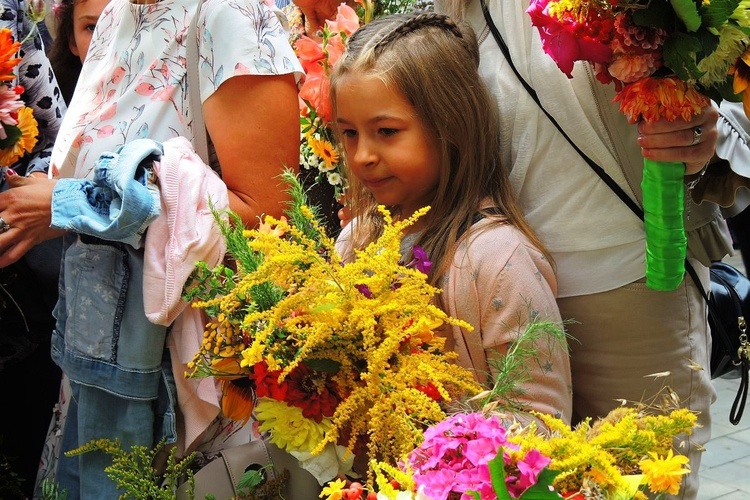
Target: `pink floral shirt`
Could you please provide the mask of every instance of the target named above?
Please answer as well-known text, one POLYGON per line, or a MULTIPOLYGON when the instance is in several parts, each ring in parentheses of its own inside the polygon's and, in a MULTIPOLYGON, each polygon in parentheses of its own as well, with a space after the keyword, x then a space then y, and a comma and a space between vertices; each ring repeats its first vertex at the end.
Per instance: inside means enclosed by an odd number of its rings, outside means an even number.
MULTIPOLYGON (((63 177, 89 177, 100 154, 136 138, 150 138, 161 142, 179 135, 193 139, 192 119, 187 88, 187 30, 200 4, 199 0, 161 0, 152 4, 135 4, 125 0, 112 0, 99 21, 73 98, 57 139, 52 157, 53 175, 63 177)), ((270 75, 296 73, 299 79, 302 69, 288 42, 288 36, 275 10, 260 0, 203 0, 198 19, 200 96, 203 102, 215 92, 223 82, 236 75, 270 75)))

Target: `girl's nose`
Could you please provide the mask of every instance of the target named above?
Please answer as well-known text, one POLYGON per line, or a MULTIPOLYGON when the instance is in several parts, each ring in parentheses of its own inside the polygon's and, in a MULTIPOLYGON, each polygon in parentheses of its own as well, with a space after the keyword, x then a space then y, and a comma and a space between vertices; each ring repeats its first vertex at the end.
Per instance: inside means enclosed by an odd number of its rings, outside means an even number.
POLYGON ((352 159, 354 162, 361 166, 367 166, 375 163, 377 157, 375 147, 368 141, 361 138, 358 141, 355 153, 352 159))

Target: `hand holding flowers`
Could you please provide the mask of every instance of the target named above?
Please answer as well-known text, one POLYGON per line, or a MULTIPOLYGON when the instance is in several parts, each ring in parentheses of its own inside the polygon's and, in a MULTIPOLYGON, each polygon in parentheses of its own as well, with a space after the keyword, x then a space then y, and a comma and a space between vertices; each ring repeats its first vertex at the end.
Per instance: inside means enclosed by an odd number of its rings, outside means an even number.
MULTIPOLYGON (((735 92, 744 92, 746 114, 750 97, 746 83, 747 64, 743 63, 750 39, 746 31, 750 25, 749 5, 739 0, 724 2, 702 2, 695 0, 648 1, 644 0, 532 0, 528 12, 540 33, 544 50, 554 59, 562 71, 570 77, 575 61, 589 61, 599 81, 614 84, 621 110, 631 122, 681 119, 690 125, 674 129, 684 140, 683 147, 697 149, 697 153, 683 154, 681 159, 695 162, 701 157, 701 167, 713 153, 700 144, 704 121, 707 132, 712 126, 710 114, 698 120, 693 117, 702 116, 710 106, 709 98, 739 100, 735 92)), ((683 279, 686 244, 683 220, 685 166, 682 162, 656 161, 644 158, 643 199, 647 245, 647 285, 653 289, 673 290, 683 279)), ((643 148, 654 148, 650 138, 643 148)), ((692 165, 691 173, 700 166, 692 165)))

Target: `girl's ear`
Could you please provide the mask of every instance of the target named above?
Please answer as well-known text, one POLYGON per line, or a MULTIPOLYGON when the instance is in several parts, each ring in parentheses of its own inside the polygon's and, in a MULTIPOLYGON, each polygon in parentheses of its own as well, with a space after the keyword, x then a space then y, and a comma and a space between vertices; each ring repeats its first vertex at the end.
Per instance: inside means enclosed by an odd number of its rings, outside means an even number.
POLYGON ((68 40, 68 43, 69 49, 75 56, 80 58, 80 54, 77 46, 75 41, 75 37, 74 36, 70 36, 68 40))

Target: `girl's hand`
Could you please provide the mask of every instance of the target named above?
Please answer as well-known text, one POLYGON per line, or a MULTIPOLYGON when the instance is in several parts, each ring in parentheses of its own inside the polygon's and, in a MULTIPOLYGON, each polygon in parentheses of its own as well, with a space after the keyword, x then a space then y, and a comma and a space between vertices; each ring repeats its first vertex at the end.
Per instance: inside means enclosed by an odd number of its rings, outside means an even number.
POLYGON ((718 111, 713 106, 707 106, 697 115, 687 122, 683 120, 668 121, 664 119, 649 123, 641 121, 637 123, 639 134, 638 143, 642 149, 642 155, 650 160, 666 162, 683 162, 687 165, 685 175, 691 175, 700 171, 714 158, 718 132, 716 125, 719 117, 718 111))
POLYGON ((0 268, 6 267, 20 259, 30 248, 43 241, 62 235, 65 231, 50 229, 51 217, 51 206, 52 194, 56 180, 35 177, 31 178, 22 177, 16 174, 11 170, 6 173, 6 179, 11 189, 0 193, 0 216, 10 227, 0 234, 0 268))

